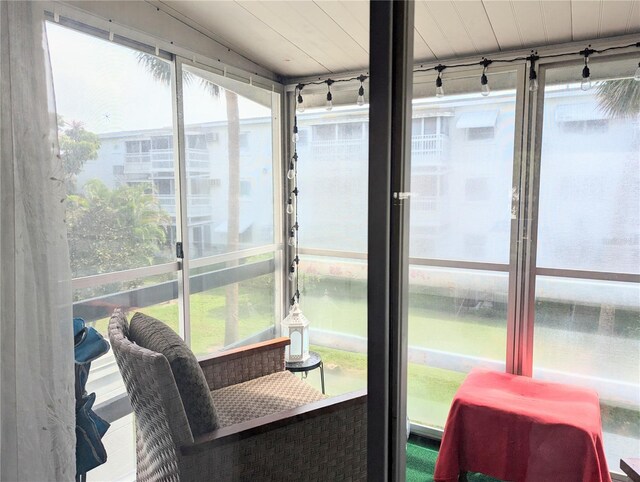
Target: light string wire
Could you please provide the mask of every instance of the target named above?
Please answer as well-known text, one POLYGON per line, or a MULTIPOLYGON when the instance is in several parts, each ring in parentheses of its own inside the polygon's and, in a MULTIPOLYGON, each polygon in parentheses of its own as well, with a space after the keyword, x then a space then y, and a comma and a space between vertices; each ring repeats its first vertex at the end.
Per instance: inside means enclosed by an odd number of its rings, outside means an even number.
MULTIPOLYGON (((465 67, 482 66, 486 69, 490 64, 503 63, 511 63, 521 61, 530 61, 535 62, 542 59, 556 58, 577 55, 585 57, 594 54, 601 54, 606 52, 634 47, 640 48, 640 42, 636 42, 630 44, 599 49, 591 49, 591 45, 584 49, 579 51, 567 52, 555 54, 538 55, 537 51, 532 50, 530 55, 526 56, 520 56, 507 59, 491 59, 484 57, 479 61, 474 62, 451 64, 441 64, 431 67, 413 69, 413 73, 430 72, 432 71, 441 72, 446 69, 451 69, 465 67)), ((296 86, 297 98, 305 86, 326 84, 329 85, 336 83, 351 82, 357 80, 364 82, 369 76, 363 74, 354 77, 339 79, 333 79, 329 78, 315 81, 298 83, 296 86)))
MULTIPOLYGON (((297 118, 298 120, 297 112, 294 107, 293 150, 293 155, 290 162, 290 166, 293 170, 293 178, 289 178, 289 199, 293 205, 295 223, 291 225, 289 231, 290 237, 294 239, 294 244, 293 249, 294 253, 294 257, 290 264, 289 271, 294 277, 294 282, 295 290, 289 304, 293 306, 296 301, 300 302, 299 279, 299 239, 298 206, 299 208, 298 197, 299 193, 298 186, 298 156, 297 145, 299 140, 299 136, 297 118), (295 204, 292 202, 295 198, 295 204)), ((296 87, 296 99, 300 94, 301 88, 296 87)))

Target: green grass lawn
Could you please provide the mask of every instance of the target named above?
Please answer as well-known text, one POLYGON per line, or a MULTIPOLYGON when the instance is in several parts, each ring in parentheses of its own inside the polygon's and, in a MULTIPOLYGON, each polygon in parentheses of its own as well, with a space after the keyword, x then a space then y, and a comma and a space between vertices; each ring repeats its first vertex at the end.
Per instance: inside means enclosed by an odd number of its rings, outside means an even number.
MULTIPOLYGON (((458 309, 453 303, 433 302, 410 304, 409 321, 410 345, 503 361, 505 357, 506 335, 506 315, 498 311, 458 309)), ((622 379, 637 380, 637 340, 630 338, 609 338, 597 333, 574 333, 550 327, 537 328, 536 363, 543 366, 558 367, 569 362, 572 371, 584 371, 592 375, 600 371, 610 377, 614 375, 622 379)), ((413 421, 442 428, 453 396, 465 374, 409 362, 408 369, 408 394, 409 414, 413 421)), ((314 328, 366 338, 366 297, 360 292, 329 295, 309 290, 302 299, 302 308, 314 328)), ((225 288, 219 288, 190 296, 192 347, 197 356, 212 352, 224 347, 226 308, 225 288)), ((273 287, 261 280, 250 280, 239 285, 239 338, 243 339, 275 325, 273 287)), ((312 349, 321 353, 325 366, 327 394, 336 395, 366 387, 367 359, 366 354, 339 350, 323 346, 313 346, 312 349)), ((178 331, 178 305, 176 300, 140 309, 144 313, 159 319, 178 331)), ((309 373, 309 382, 320 388, 319 370, 309 373)), ((622 418, 632 419, 631 428, 640 426, 635 412, 622 418)), ((108 320, 104 319, 97 322, 98 329, 104 334, 108 320)))

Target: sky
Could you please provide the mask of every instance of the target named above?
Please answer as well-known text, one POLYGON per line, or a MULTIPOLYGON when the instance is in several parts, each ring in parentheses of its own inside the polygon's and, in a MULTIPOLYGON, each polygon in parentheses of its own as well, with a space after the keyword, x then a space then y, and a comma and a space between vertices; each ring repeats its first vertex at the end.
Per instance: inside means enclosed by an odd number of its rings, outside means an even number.
MULTIPOLYGON (((57 112, 67 121, 81 121, 87 130, 100 134, 111 132, 168 127, 172 125, 172 101, 170 87, 157 81, 138 63, 135 50, 48 22, 47 31, 54 84, 57 112)), ((184 88, 185 117, 188 123, 196 123, 226 120, 226 109, 224 94, 216 99, 205 93, 200 86, 196 84, 184 88)), ((239 100, 240 118, 246 118, 270 116, 270 110, 241 96, 239 100)))

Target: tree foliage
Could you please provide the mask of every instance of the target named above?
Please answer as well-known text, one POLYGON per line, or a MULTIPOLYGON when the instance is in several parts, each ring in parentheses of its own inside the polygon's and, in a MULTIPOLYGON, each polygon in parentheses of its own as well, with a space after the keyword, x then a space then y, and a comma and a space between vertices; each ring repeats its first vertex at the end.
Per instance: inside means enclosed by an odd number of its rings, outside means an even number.
POLYGON ((111 189, 95 178, 84 185, 84 195, 70 195, 67 214, 68 234, 72 263, 73 277, 117 271, 151 265, 161 250, 166 239, 166 235, 163 225, 170 223, 170 218, 162 209, 153 195, 145 192, 145 185, 123 186, 111 189))
POLYGON ((604 81, 599 83, 596 88, 596 93, 600 108, 608 117, 634 117, 640 114, 640 82, 636 81, 632 78, 622 79, 604 81))
POLYGON ((93 160, 97 159, 100 146, 100 139, 96 134, 86 130, 82 122, 76 121, 66 122, 60 117, 58 120, 58 133, 60 153, 63 163, 63 167, 65 175, 65 181, 70 192, 75 191, 75 178, 81 172, 84 165, 88 160, 93 160))
MULTIPOLYGON (((164 85, 170 85, 172 76, 171 64, 153 55, 142 52, 137 54, 137 59, 140 65, 144 67, 146 71, 150 73, 154 79, 164 85)), ((191 84, 196 81, 200 84, 204 91, 213 97, 220 96, 220 90, 219 86, 203 78, 198 77, 185 70, 183 73, 183 79, 186 84, 191 84)))

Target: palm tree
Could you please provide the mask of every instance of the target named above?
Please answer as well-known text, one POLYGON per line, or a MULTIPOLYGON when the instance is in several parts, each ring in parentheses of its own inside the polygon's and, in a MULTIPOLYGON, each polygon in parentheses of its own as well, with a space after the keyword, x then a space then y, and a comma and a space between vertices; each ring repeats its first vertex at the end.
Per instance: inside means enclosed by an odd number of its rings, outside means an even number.
POLYGON ((596 93, 600 108, 608 117, 634 117, 640 114, 640 82, 636 81, 632 78, 625 79, 609 80, 598 83, 596 93))
MULTIPOLYGON (((638 262, 628 250, 620 250, 617 244, 627 238, 632 237, 638 222, 638 213, 637 206, 630 205, 629 192, 637 191, 638 187, 637 162, 637 154, 629 154, 623 161, 619 184, 621 188, 617 190, 617 197, 616 208, 611 221, 611 232, 615 242, 605 247, 611 251, 612 260, 615 257, 626 256, 630 258, 623 260, 627 265, 632 266, 638 262)), ((640 83, 632 78, 602 81, 597 85, 596 96, 600 108, 604 114, 611 118, 637 118, 640 114, 640 83)), ((608 304, 602 304, 599 319, 599 330, 604 333, 609 333, 614 329, 615 306, 608 304)))
MULTIPOLYGON (((240 155, 240 128, 238 98, 237 94, 224 88, 228 125, 228 174, 229 178, 227 228, 227 246, 230 251, 236 251, 239 246, 239 218, 240 214, 239 203, 240 181, 239 175, 240 155)), ((238 307, 239 293, 238 283, 226 286, 225 346, 238 341, 239 333, 239 311, 238 307)), ((144 53, 138 53, 137 58, 139 63, 158 81, 166 85, 171 83, 171 69, 169 63, 155 56, 144 53)), ((218 97, 221 90, 219 86, 203 78, 198 77, 187 71, 183 71, 183 78, 186 85, 197 81, 204 90, 213 97, 218 97)), ((238 265, 237 261, 228 262, 229 267, 238 265)))

